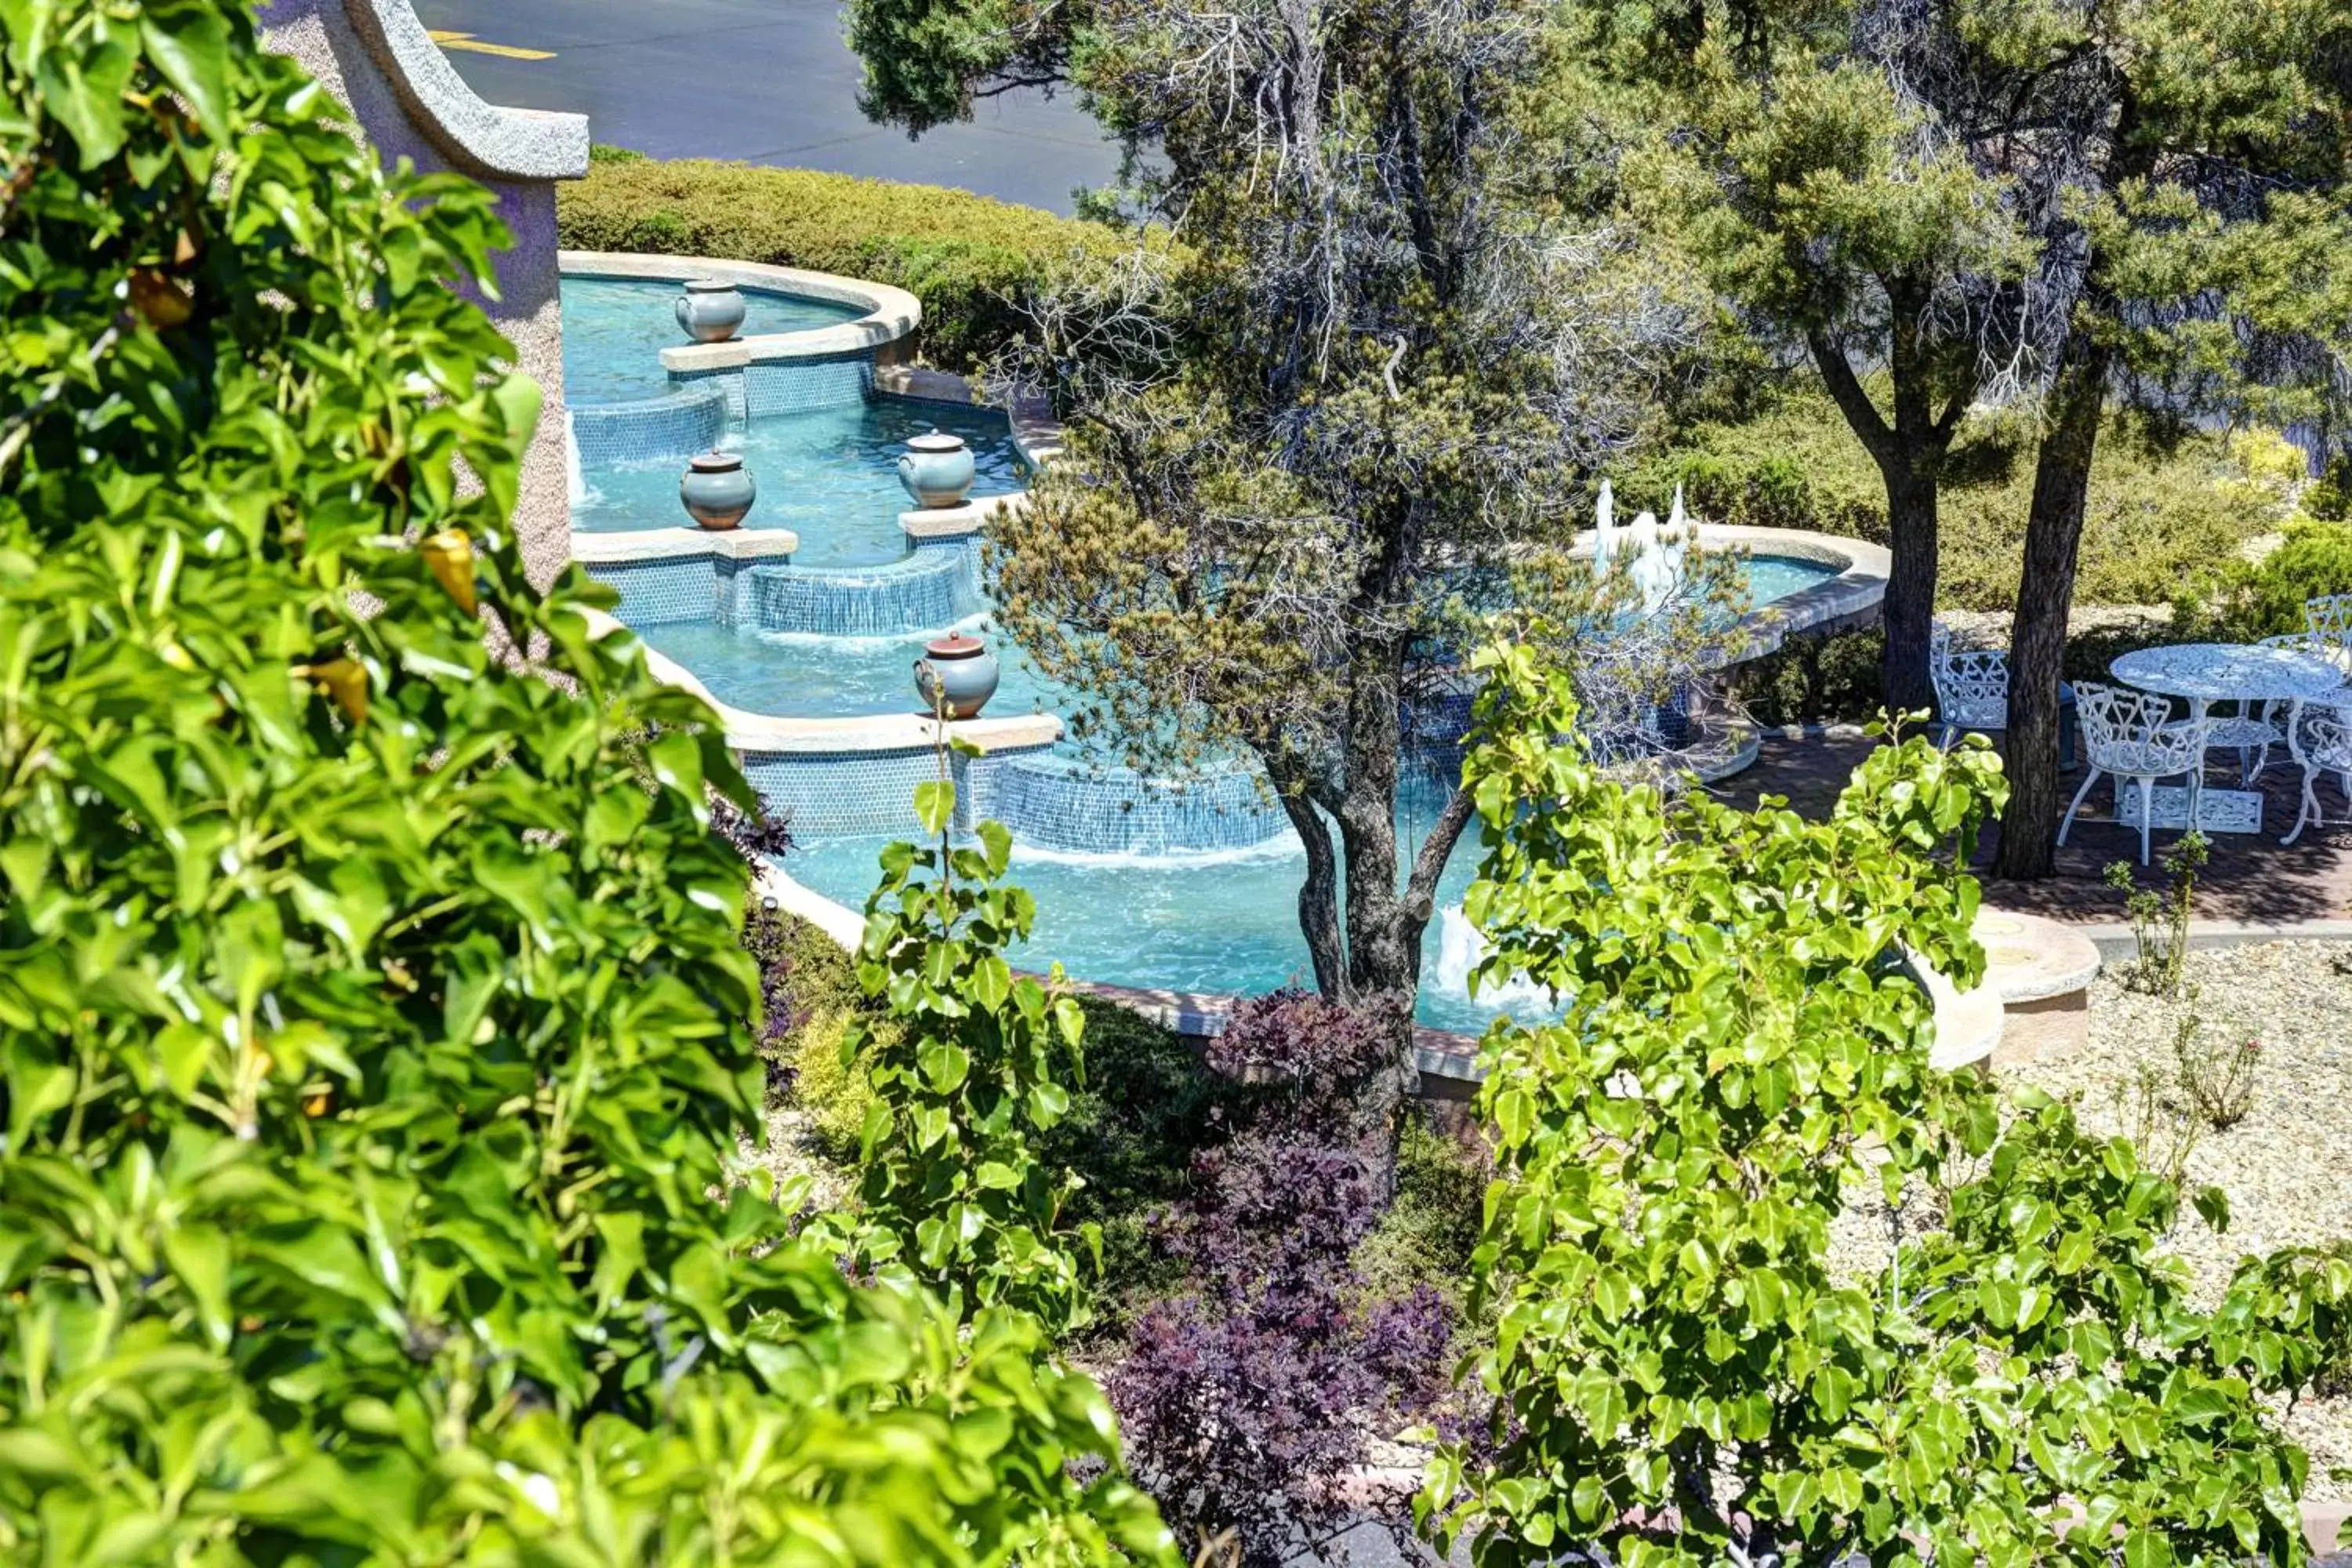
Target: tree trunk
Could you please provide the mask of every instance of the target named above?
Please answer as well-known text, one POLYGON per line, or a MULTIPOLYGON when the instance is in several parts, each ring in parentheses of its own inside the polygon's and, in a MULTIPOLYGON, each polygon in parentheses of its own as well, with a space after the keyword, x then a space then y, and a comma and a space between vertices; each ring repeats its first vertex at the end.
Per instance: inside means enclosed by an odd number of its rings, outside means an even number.
POLYGON ((1353 1004, 1392 1008, 1398 1034, 1394 1069, 1367 1086, 1359 1106, 1369 1121, 1385 1126, 1401 1100, 1419 1089, 1412 1054, 1412 1013, 1420 969, 1419 931, 1400 885, 1395 808, 1399 769, 1402 643, 1385 638, 1359 648, 1351 681, 1345 742, 1348 773, 1338 816, 1345 865, 1345 921, 1349 963, 1345 995, 1353 1004))
POLYGON ((1286 815, 1302 843, 1307 866, 1297 897, 1298 918, 1313 967, 1318 992, 1327 995, 1342 994, 1347 982, 1347 954, 1340 930, 1338 864, 1330 832, 1307 790, 1276 779, 1286 815))
POLYGON ((1950 388, 1941 415, 1934 407, 1932 355, 1919 323, 1927 296, 1923 283, 1900 278, 1886 280, 1893 319, 1889 359, 1893 395, 1893 418, 1882 414, 1863 386, 1839 342, 1824 331, 1809 333, 1808 346, 1832 399, 1880 470, 1886 495, 1891 563, 1882 612, 1885 638, 1882 665, 1883 701, 1895 714, 1931 709, 1934 703, 1928 660, 1938 574, 1938 491, 1940 470, 1974 382, 1950 388))
POLYGON ((1942 453, 1914 449, 1883 469, 1889 515, 1890 572, 1882 608, 1885 639, 1882 664, 1883 701, 1890 713, 1900 714, 1933 709, 1935 702, 1928 661, 1937 583, 1938 552, 1938 482, 1937 471, 1942 453))
POLYGON ((2059 773, 2059 696, 2069 615, 2090 471, 2111 368, 2111 353, 2078 326, 2070 334, 2051 394, 2051 423, 2038 455, 2011 642, 2006 756, 2012 794, 2001 827, 1994 874, 2011 879, 2045 879, 2055 871, 2055 834, 2064 806, 2059 773))

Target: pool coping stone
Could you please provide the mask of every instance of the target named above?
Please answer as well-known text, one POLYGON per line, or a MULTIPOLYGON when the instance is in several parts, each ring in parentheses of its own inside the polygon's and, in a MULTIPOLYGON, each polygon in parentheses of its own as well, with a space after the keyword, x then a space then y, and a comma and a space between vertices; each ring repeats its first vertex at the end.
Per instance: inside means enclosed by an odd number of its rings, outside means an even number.
POLYGON ((718 343, 680 345, 660 350, 661 365, 674 374, 690 374, 887 350, 909 338, 921 322, 921 303, 911 292, 887 284, 772 264, 665 255, 567 250, 559 251, 558 261, 562 275, 624 280, 676 281, 711 277, 758 291, 783 293, 865 307, 866 313, 853 321, 789 332, 751 334, 718 343))
POLYGON ((572 532, 572 559, 585 564, 627 564, 721 557, 737 562, 756 562, 773 557, 788 557, 799 547, 798 534, 788 529, 773 529, 711 531, 683 524, 658 529, 598 532, 572 532))

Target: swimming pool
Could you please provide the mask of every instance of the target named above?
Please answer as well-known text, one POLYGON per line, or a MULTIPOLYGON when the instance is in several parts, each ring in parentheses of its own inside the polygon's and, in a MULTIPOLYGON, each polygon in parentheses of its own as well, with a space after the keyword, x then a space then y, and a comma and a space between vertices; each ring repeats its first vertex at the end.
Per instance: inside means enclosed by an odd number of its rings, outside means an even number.
MULTIPOLYGON (((1010 421, 1000 410, 887 395, 871 352, 824 343, 761 347, 742 366, 669 379, 659 353, 684 341, 670 314, 677 282, 576 278, 564 284, 567 369, 576 404, 574 530, 650 535, 591 554, 591 572, 638 572, 624 602, 642 605, 639 636, 695 678, 726 710, 749 774, 798 835, 781 868, 816 894, 856 910, 876 885, 884 846, 915 834, 911 793, 939 765, 927 742, 904 725, 796 728, 789 721, 886 720, 921 712, 911 673, 927 640, 952 627, 988 637, 1001 671, 985 721, 1079 712, 1086 697, 1043 678, 992 624, 973 542, 949 527, 912 545, 898 519, 910 509, 895 472, 906 439, 930 428, 960 435, 976 455, 975 499, 1019 491, 1028 477, 1010 421), (678 472, 689 452, 714 442, 742 452, 760 491, 746 531, 790 529, 799 540, 789 559, 688 555, 677 549, 678 472)), ((1120 766, 1118 736, 1088 744, 1017 722, 992 732, 998 751, 970 764, 971 807, 1013 828, 1013 874, 1037 899, 1038 926, 1013 961, 1105 983, 1213 994, 1259 992, 1312 976, 1296 911, 1305 858, 1286 817, 1244 760, 1181 781, 1140 776, 1120 766)), ((1707 531, 1741 555, 1751 607, 1805 595, 1791 626, 1844 616, 1877 600, 1867 573, 1827 596, 1807 592, 1845 575, 1866 547, 1769 530, 1707 531)), ((1545 996, 1469 998, 1466 981, 1478 944, 1460 909, 1480 854, 1475 828, 1448 858, 1425 939, 1419 1015, 1431 1026, 1476 1031, 1498 1006, 1549 1007, 1545 996)), ((1407 780, 1396 806, 1401 851, 1410 860, 1458 775, 1461 710, 1410 715, 1407 780)), ((801 277, 772 273, 773 289, 746 286, 747 335, 821 329, 871 313, 912 327, 915 302, 875 296, 874 312, 790 294, 801 277)), ((655 258, 682 278, 709 263, 655 258)), ((848 295, 880 288, 835 279, 824 286, 848 295)))
MULTIPOLYGON (((1024 464, 1008 419, 999 411, 904 399, 874 399, 752 418, 720 436, 721 446, 740 452, 758 489, 758 499, 741 525, 745 530, 790 529, 800 537, 793 560, 805 565, 875 564, 903 556, 908 548, 898 517, 914 506, 898 479, 896 461, 907 439, 931 428, 961 436, 972 449, 979 476, 971 492, 976 498, 1008 494, 1024 488, 1024 464)), ((583 469, 584 491, 573 507, 573 530, 595 533, 685 525, 677 490, 683 458, 667 458, 583 469)))
MULTIPOLYGON (((1037 920, 1031 942, 1008 955, 1010 963, 1041 970, 1058 961, 1075 977, 1110 984, 1216 994, 1256 993, 1292 984, 1313 986, 1312 966, 1298 925, 1297 899, 1305 860, 1296 837, 1286 833, 1260 846, 1222 853, 1162 857, 1065 855, 1016 844, 1010 875, 1036 900, 1037 920)), ((1424 935, 1418 1017, 1431 1026, 1473 1032, 1483 1029, 1497 1008, 1472 1001, 1465 979, 1475 949, 1460 906, 1480 857, 1475 824, 1450 858, 1438 894, 1439 913, 1424 935)), ((796 881, 852 910, 860 909, 878 879, 877 857, 891 838, 878 836, 798 842, 780 863, 796 881)), ((1397 818, 1405 858, 1415 853, 1442 801, 1437 789, 1417 784, 1404 790, 1397 818)))
MULTIPOLYGON (((676 322, 673 307, 681 291, 677 281, 564 276, 560 286, 565 403, 573 407, 656 397, 672 389, 660 361, 660 350, 687 345, 693 340, 676 322)), ((788 332, 839 325, 866 314, 862 306, 746 288, 741 290, 747 308, 742 334, 788 332)))
MULTIPOLYGON (((838 637, 776 632, 700 622, 651 626, 638 630, 648 644, 692 670, 718 700, 748 712, 782 716, 855 717, 922 711, 911 683, 911 667, 929 638, 952 627, 985 636, 1000 660, 1001 684, 988 713, 1067 712, 1076 701, 1069 689, 1045 679, 1017 647, 997 635, 992 624, 981 615, 889 637, 838 637)), ((1753 605, 1767 605, 1836 576, 1838 567, 1789 557, 1752 556, 1745 563, 1747 592, 1753 605)), ((809 558, 796 552, 795 565, 809 558)))

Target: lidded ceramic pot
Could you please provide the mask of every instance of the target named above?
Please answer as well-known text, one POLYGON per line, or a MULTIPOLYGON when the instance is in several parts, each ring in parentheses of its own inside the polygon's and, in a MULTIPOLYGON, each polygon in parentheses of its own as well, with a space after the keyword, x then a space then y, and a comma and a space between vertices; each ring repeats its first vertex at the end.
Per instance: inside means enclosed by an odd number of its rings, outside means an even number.
POLYGON ((898 471, 903 487, 921 508, 945 508, 961 505, 976 480, 976 466, 973 455, 962 437, 936 430, 912 437, 905 443, 907 449, 898 459, 898 471))
POLYGON ((688 513, 702 528, 712 531, 734 530, 751 509, 756 496, 756 486, 740 454, 715 450, 691 458, 680 482, 680 499, 688 513))
POLYGON ((915 683, 928 712, 959 720, 976 717, 999 687, 999 664, 982 638, 965 634, 956 634, 927 642, 924 658, 913 662, 915 683))
POLYGON ((688 280, 674 306, 676 320, 694 342, 700 343, 723 342, 732 338, 745 320, 747 306, 736 285, 716 278, 688 280))

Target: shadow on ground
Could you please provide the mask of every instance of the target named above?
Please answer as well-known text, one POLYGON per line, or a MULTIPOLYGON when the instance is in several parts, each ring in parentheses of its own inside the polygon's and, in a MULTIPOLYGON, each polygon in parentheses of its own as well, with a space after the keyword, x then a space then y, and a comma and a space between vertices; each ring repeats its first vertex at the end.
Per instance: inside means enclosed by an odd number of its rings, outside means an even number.
MULTIPOLYGON (((2257 783, 2266 799, 2261 834, 2213 834, 2210 862, 2200 877, 2196 913, 2200 919, 2274 924, 2352 917, 2352 829, 2336 780, 2325 777, 2318 787, 2326 826, 2306 829, 2292 847, 2277 842, 2293 827, 2301 787, 2301 770, 2276 753, 2257 783)), ((1988 832, 1979 858, 1988 903, 2077 923, 2122 921, 2122 897, 2104 885, 2104 868, 2113 860, 2137 861, 2138 833, 2112 822, 2116 801, 2109 778, 2095 783, 2059 858, 2060 876, 2045 882, 1992 880, 1988 873, 1999 830, 1988 832)), ((1759 795, 1779 795, 1809 817, 1824 816, 1874 742, 1855 739, 1766 739, 1754 767, 1715 786, 1716 796, 1737 806, 1752 807, 1759 795)), ((2235 787, 2234 772, 2217 765, 2208 777, 2213 786, 2235 787)), ((2134 872, 2145 886, 2160 886, 2162 871, 2154 865, 2134 872)), ((2179 836, 2159 830, 2153 840, 2158 857, 2179 836)), ((2081 775, 2068 774, 2064 784, 2070 797, 2081 775)))

